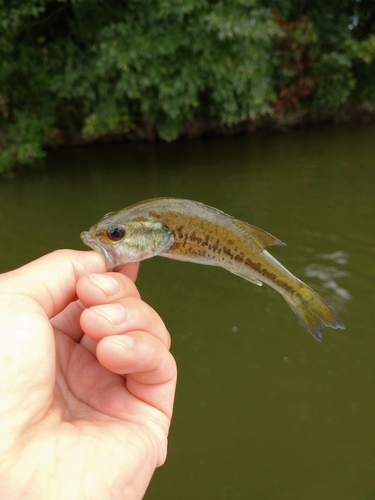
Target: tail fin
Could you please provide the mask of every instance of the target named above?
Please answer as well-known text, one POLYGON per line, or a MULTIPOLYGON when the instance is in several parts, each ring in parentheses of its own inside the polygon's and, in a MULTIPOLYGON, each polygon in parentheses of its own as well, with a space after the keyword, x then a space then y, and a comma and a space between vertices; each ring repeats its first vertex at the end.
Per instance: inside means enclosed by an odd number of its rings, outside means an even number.
POLYGON ((325 303, 321 297, 308 286, 301 282, 300 294, 293 296, 293 303, 287 296, 285 298, 291 308, 311 335, 320 342, 322 339, 322 329, 326 326, 336 329, 345 329, 344 325, 334 311, 325 303))

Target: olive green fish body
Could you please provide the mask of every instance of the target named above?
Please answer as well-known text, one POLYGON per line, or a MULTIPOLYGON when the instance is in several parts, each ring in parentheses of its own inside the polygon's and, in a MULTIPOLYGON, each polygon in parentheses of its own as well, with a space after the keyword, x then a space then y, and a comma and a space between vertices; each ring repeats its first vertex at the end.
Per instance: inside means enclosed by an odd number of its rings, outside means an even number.
POLYGON ((85 243, 101 253, 106 259, 109 269, 118 269, 127 262, 143 260, 158 255, 177 260, 221 267, 257 285, 268 284, 282 295, 310 333, 317 339, 321 340, 321 331, 324 326, 343 328, 341 321, 328 305, 309 287, 293 275, 265 250, 265 246, 285 244, 266 231, 236 219, 216 209, 194 201, 169 198, 159 198, 139 203, 125 209, 108 214, 87 232, 82 233, 81 237, 85 243))

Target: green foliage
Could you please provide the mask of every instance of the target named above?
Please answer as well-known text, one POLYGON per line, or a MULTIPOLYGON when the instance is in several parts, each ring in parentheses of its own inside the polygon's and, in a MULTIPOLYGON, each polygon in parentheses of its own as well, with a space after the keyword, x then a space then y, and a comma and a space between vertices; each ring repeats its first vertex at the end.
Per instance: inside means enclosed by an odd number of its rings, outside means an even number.
POLYGON ((250 119, 273 114, 280 120, 289 109, 311 110, 326 107, 333 109, 354 102, 375 100, 374 82, 375 70, 375 6, 371 0, 304 0, 234 0, 230 2, 201 0, 47 0, 0 0, 0 173, 7 171, 17 162, 28 165, 44 156, 45 148, 76 137, 94 139, 107 134, 130 134, 136 137, 157 135, 165 140, 173 140, 198 122, 203 130, 220 124, 231 126, 250 119))
POLYGON ((348 39, 346 42, 346 50, 348 57, 352 60, 358 59, 366 64, 370 64, 374 62, 375 58, 375 34, 371 34, 365 39, 360 41, 353 39, 348 39))
MULTIPOLYGON (((272 64, 267 60, 273 38, 278 31, 269 9, 254 7, 255 2, 234 2, 229 6, 220 2, 211 6, 204 2, 191 2, 165 1, 140 9, 139 3, 129 4, 120 12, 116 11, 114 19, 97 28, 95 35, 83 12, 78 12, 72 30, 76 36, 90 38, 90 46, 70 40, 57 48, 61 51, 58 58, 66 61, 64 72, 53 79, 52 85, 58 96, 68 99, 82 99, 88 112, 84 127, 86 133, 101 134, 117 129, 119 123, 126 129, 135 128, 138 122, 146 117, 157 129, 158 134, 165 140, 175 139, 188 123, 198 118, 231 124, 267 111, 274 96, 272 89, 272 64)), ((103 6, 97 4, 98 11, 103 6)))
MULTIPOLYGON (((8 133, 2 140, 3 144, 0 150, 0 174, 4 174, 9 173, 15 164, 32 165, 46 156, 46 153, 43 147, 47 142, 44 138, 44 134, 49 132, 51 135, 51 128, 48 122, 37 118, 33 118, 26 114, 20 112, 16 112, 14 121, 9 126, 8 133)), ((48 142, 52 144, 52 140, 48 142)))

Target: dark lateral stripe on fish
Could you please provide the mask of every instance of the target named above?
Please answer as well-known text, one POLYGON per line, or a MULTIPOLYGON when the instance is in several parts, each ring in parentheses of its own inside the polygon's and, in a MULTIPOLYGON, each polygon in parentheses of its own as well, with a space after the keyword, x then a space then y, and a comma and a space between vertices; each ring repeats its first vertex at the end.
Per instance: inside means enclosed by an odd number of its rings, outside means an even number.
POLYGON ((198 246, 198 248, 194 247, 189 248, 189 254, 210 257, 210 255, 201 251, 199 247, 207 248, 217 256, 221 256, 223 254, 231 260, 238 263, 242 263, 259 273, 262 276, 274 282, 286 291, 290 293, 295 294, 300 297, 300 294, 291 286, 285 281, 278 278, 276 274, 269 271, 259 262, 253 262, 250 258, 245 256, 245 252, 241 252, 235 247, 232 251, 231 247, 234 243, 233 239, 226 240, 227 246, 216 237, 214 244, 210 241, 210 237, 207 233, 204 237, 199 236, 196 231, 190 231, 185 229, 183 225, 181 225, 173 230, 175 237, 175 242, 169 251, 179 248, 181 252, 187 253, 186 248, 188 242, 198 246))

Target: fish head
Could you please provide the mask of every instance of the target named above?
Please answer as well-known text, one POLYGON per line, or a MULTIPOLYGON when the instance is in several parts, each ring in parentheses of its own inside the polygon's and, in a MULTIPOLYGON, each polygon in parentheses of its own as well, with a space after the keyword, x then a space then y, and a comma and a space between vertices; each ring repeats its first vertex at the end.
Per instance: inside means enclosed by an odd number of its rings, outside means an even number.
POLYGON ((108 271, 118 270, 127 263, 141 261, 155 256, 162 252, 167 250, 173 245, 174 239, 173 232, 166 227, 161 221, 150 218, 143 217, 129 218, 120 217, 117 212, 105 215, 97 224, 93 226, 87 231, 82 232, 80 236, 84 243, 102 255, 106 262, 108 271))

